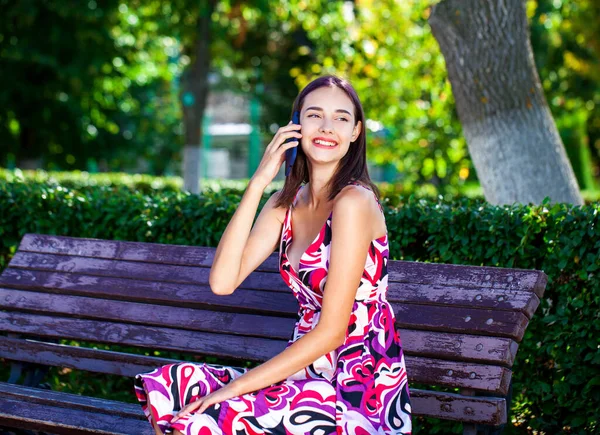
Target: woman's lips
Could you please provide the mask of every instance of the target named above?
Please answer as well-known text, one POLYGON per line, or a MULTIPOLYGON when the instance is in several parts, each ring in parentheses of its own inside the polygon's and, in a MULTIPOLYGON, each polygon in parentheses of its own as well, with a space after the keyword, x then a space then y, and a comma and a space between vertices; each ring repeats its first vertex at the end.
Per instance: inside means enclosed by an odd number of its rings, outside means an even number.
POLYGON ((329 149, 333 149, 337 147, 338 146, 337 142, 334 146, 329 146, 320 144, 313 140, 313 145, 319 148, 329 149))

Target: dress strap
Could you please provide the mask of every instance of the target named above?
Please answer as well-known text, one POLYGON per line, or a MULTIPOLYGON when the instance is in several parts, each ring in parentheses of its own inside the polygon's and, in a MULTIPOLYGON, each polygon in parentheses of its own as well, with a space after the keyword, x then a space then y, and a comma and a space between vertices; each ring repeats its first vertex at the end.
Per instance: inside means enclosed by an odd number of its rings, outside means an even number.
POLYGON ((292 205, 295 206, 297 201, 298 196, 300 191, 304 186, 305 185, 300 185, 294 197, 292 205))

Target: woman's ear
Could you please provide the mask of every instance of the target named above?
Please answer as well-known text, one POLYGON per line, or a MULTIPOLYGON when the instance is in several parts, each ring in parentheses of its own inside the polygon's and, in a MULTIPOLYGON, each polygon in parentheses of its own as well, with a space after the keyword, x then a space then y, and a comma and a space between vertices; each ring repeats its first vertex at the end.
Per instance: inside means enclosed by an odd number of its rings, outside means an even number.
POLYGON ((352 136, 352 142, 354 142, 360 135, 362 128, 362 122, 360 121, 359 120, 354 128, 354 130, 352 136))

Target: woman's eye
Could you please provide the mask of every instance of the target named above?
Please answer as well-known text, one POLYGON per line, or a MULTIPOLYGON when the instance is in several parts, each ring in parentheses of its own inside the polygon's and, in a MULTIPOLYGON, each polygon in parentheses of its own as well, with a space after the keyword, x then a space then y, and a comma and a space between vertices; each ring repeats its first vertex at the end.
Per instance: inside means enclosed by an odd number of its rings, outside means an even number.
MULTIPOLYGON (((319 115, 317 114, 310 114, 306 117, 310 117, 308 118, 315 116, 315 117, 319 117, 319 115)), ((347 119, 343 117, 339 117, 341 118, 337 118, 337 119, 348 122, 348 119, 347 119)))

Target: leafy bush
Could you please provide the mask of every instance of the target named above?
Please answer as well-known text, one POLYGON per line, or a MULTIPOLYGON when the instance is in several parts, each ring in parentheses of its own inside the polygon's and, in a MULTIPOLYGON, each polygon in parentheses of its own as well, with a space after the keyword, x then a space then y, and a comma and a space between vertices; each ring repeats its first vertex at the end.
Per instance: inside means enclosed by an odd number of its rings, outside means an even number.
MULTIPOLYGON (((481 199, 461 198, 451 201, 401 196, 384 197, 390 240, 390 259, 544 270, 549 278, 546 292, 520 346, 515 365, 511 433, 525 433, 534 430, 550 433, 591 433, 598 430, 597 411, 600 407, 600 278, 600 204, 594 203, 580 207, 563 204, 492 206, 481 199)), ((208 189, 198 196, 166 189, 154 194, 146 193, 119 186, 84 186, 73 189, 54 183, 5 179, 0 185, 0 254, 3 267, 26 232, 187 245, 216 246, 239 202, 242 189, 236 187, 224 188, 219 191, 208 189)), ((416 419, 422 433, 451 433, 460 429, 453 423, 416 419)), ((262 206, 271 192, 265 192, 262 206)))
MULTIPOLYGON (((182 191, 183 181, 181 177, 159 177, 143 174, 111 173, 90 173, 83 171, 68 171, 20 170, 21 169, 9 170, 0 168, 0 182, 8 182, 13 183, 17 182, 40 183, 74 189, 82 189, 88 187, 117 187, 128 188, 142 193, 151 194, 164 191, 177 192, 182 191)), ((219 192, 220 188, 238 189, 244 190, 247 181, 239 180, 203 180, 203 188, 219 192)))
MULTIPOLYGON (((182 178, 177 176, 163 177, 158 177, 142 174, 112 173, 90 173, 83 171, 65 171, 23 170, 19 169, 11 170, 0 168, 0 182, 35 182, 64 187, 77 190, 94 186, 117 187, 125 187, 146 194, 154 194, 165 191, 178 192, 182 190, 183 184, 182 178)), ((461 186, 458 194, 447 193, 442 196, 436 186, 430 183, 409 187, 400 183, 379 182, 378 187, 388 206, 397 206, 400 199, 413 194, 420 198, 441 199, 448 202, 464 197, 476 199, 483 199, 483 191, 479 183, 470 182, 461 186)), ((238 192, 241 196, 247 185, 248 179, 233 180, 211 179, 203 179, 201 185, 202 190, 219 191, 223 188, 238 192)), ((586 204, 589 204, 600 201, 600 190, 589 189, 581 192, 586 204)), ((283 180, 277 180, 270 185, 273 190, 280 189, 283 185, 283 180)))
POLYGON ((544 270, 549 278, 545 295, 524 336, 514 365, 512 418, 514 426, 552 433, 591 433, 598 429, 597 411, 600 407, 600 324, 600 207, 599 203, 578 207, 564 204, 532 206, 520 205, 499 207, 487 205, 483 202, 464 200, 449 203, 436 203, 424 200, 411 199, 398 208, 388 211, 387 222, 391 236, 390 254, 403 260, 544 270))

